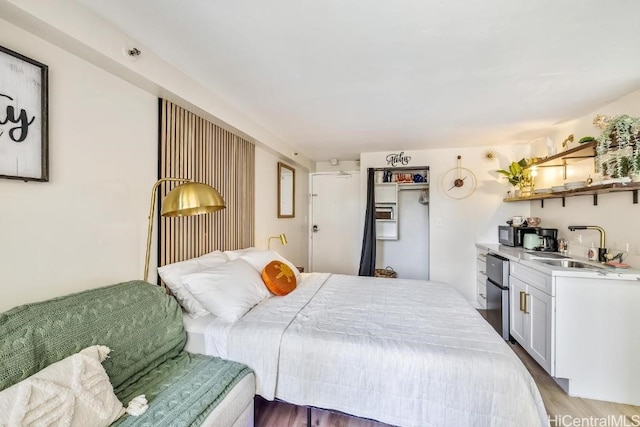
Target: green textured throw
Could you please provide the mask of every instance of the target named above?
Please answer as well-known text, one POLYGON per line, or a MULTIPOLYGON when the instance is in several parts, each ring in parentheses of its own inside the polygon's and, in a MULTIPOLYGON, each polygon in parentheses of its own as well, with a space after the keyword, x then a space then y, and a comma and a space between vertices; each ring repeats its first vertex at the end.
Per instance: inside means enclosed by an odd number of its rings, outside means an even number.
POLYGON ((165 294, 160 287, 141 281, 133 281, 82 292, 42 302, 20 306, 0 314, 0 391, 21 381, 50 365, 92 345, 105 345, 112 349, 108 359, 103 364, 118 397, 126 406, 134 396, 145 394, 149 404, 148 411, 138 417, 126 416, 116 423, 122 426, 198 426, 238 382, 252 370, 241 364, 207 356, 189 354, 183 350, 186 340, 181 310, 176 301, 165 294))
POLYGON ((167 426, 198 426, 241 379, 252 371, 242 364, 216 358, 183 352, 181 355, 164 363, 150 372, 137 382, 116 394, 125 405, 137 395, 144 394, 149 402, 149 409, 139 417, 127 416, 117 421, 114 425, 125 427, 134 426, 162 427, 167 426))
POLYGON ((161 288, 142 281, 132 281, 82 292, 42 302, 19 306, 0 315, 0 391, 25 379, 49 365, 92 345, 106 345, 112 350, 108 358, 103 364, 115 389, 125 382, 134 381, 167 360, 177 356, 184 347, 186 340, 181 311, 175 300, 165 294, 161 288))

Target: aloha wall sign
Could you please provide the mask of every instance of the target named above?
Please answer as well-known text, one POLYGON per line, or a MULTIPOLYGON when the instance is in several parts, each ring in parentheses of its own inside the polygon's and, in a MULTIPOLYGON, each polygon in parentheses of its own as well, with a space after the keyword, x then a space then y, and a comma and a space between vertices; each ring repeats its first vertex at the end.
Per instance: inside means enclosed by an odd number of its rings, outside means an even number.
POLYGON ((407 166, 411 160, 411 156, 406 155, 403 151, 399 153, 391 153, 386 156, 387 165, 394 167, 399 166, 407 166))

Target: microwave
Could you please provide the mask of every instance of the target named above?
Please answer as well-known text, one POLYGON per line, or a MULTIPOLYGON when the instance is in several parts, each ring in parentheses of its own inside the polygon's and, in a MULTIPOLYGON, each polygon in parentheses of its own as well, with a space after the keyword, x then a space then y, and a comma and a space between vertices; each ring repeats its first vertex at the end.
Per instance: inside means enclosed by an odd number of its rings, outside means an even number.
POLYGON ((499 243, 503 245, 510 246, 514 247, 523 246, 524 234, 531 233, 537 233, 539 227, 515 227, 508 225, 504 226, 500 225, 499 228, 499 243))

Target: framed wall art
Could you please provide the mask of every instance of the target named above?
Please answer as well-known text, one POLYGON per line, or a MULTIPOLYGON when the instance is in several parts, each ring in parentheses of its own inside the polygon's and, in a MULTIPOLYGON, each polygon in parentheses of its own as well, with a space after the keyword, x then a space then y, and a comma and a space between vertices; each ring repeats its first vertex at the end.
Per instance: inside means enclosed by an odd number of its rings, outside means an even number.
POLYGON ((0 46, 0 178, 18 179, 26 181, 48 181, 48 66, 0 46))
POLYGON ((278 218, 295 218, 295 169, 292 167, 281 162, 278 162, 278 218))

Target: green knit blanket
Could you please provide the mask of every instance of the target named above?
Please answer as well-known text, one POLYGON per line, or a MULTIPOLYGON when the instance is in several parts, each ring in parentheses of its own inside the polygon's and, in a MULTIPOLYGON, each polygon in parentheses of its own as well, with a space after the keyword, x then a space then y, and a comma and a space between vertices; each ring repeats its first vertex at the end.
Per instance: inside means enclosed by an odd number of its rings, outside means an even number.
POLYGON ((242 364, 207 356, 184 353, 162 364, 131 385, 117 392, 118 398, 126 405, 136 396, 144 393, 150 405, 145 413, 138 417, 126 416, 118 420, 114 425, 123 427, 136 426, 162 427, 177 426, 199 426, 235 385, 252 371, 242 364))
POLYGON ((49 365, 92 345, 107 345, 112 351, 103 365, 116 391, 124 382, 131 383, 163 363, 181 353, 186 341, 181 309, 174 299, 164 293, 162 288, 142 281, 132 281, 73 294, 46 301, 16 307, 0 315, 0 390, 22 381, 49 365))
POLYGON ((198 426, 238 382, 252 371, 244 365, 212 357, 190 354, 183 351, 186 339, 180 307, 174 299, 166 295, 161 288, 142 281, 132 281, 73 294, 42 302, 20 306, 0 314, 0 391, 25 379, 49 365, 96 344, 108 346, 111 350, 109 357, 103 364, 118 397, 126 406, 132 398, 144 393, 149 403, 148 411, 140 417, 125 416, 116 423, 123 426, 198 426))

